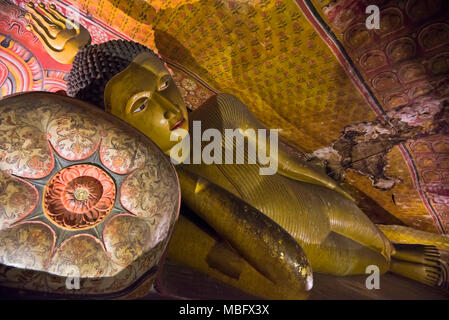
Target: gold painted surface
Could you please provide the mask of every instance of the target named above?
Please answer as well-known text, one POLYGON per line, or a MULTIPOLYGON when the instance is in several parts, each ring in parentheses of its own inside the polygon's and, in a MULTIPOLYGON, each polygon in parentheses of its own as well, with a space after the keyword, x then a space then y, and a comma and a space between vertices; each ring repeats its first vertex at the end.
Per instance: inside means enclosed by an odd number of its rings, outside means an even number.
POLYGON ((61 63, 67 64, 72 62, 79 48, 90 43, 91 39, 89 32, 80 24, 75 23, 58 12, 54 4, 51 4, 47 9, 43 3, 39 3, 39 9, 48 12, 47 19, 43 18, 32 2, 27 3, 29 12, 24 16, 31 22, 27 26, 27 30, 33 30, 34 34, 40 39, 43 45, 52 58, 61 63), (45 36, 50 34, 50 38, 45 36))
POLYGON ((344 126, 354 122, 374 120, 374 114, 368 107, 328 48, 304 18, 294 1, 279 2, 267 1, 243 1, 239 2, 223 1, 199 1, 191 3, 149 1, 148 5, 160 8, 153 14, 153 8, 144 12, 141 1, 115 1, 113 9, 110 2, 102 0, 95 4, 87 1, 74 1, 75 5, 90 12, 96 17, 121 31, 136 41, 158 50, 161 55, 180 64, 195 73, 219 91, 235 94, 240 99, 270 128, 280 128, 282 136, 290 143, 310 151, 327 145, 337 138, 344 126), (146 15, 146 25, 134 22, 139 15, 146 15), (150 38, 150 29, 155 29, 155 43, 150 38))
MULTIPOLYGON (((284 150, 278 151, 279 171, 273 175, 261 175, 259 171, 261 163, 251 164, 247 163, 235 165, 215 164, 216 172, 210 171, 210 165, 183 165, 189 170, 229 191, 273 220, 294 237, 305 251, 314 271, 341 275, 363 273, 367 264, 382 265, 383 272, 387 269, 392 249, 390 243, 356 205, 353 201, 331 186, 317 182, 319 175, 311 176, 299 163, 295 164, 293 159, 284 156, 284 150), (228 189, 229 184, 235 187, 228 189)), ((237 98, 229 95, 220 94, 204 105, 191 113, 191 120, 200 120, 203 128, 219 128, 223 134, 224 128, 244 128, 259 129, 264 128, 237 98)), ((213 187, 205 182, 200 189, 201 178, 196 185, 194 197, 198 203, 208 201, 212 215, 216 205, 207 198, 199 200, 206 190, 213 187)), ((183 199, 189 206, 192 201, 192 191, 184 185, 182 170, 178 170, 181 182, 183 199)), ((240 237, 236 231, 230 231, 226 237, 240 237)), ((225 137, 222 148, 229 142, 235 147, 236 143, 225 137)), ((206 205, 194 207, 206 211, 206 205)), ((256 242, 257 234, 250 237, 256 242)), ((218 212, 228 212, 221 208, 218 212)))
MULTIPOLYGON (((86 0, 74 0, 73 4, 118 30, 130 38, 158 51, 161 55, 189 69, 220 91, 236 94, 269 128, 282 128, 280 134, 287 142, 308 152, 328 146, 338 137, 345 126, 352 123, 373 120, 375 116, 331 51, 303 15, 294 1, 217 1, 175 0, 171 1, 149 0, 145 1, 103 0, 94 3, 86 0)), ((314 1, 313 5, 344 46, 364 79, 386 111, 411 102, 429 93, 447 74, 447 48, 448 28, 444 21, 432 21, 427 27, 426 22, 438 15, 443 2, 439 1, 381 1, 382 13, 381 30, 367 31, 363 24, 367 15, 363 11, 364 1, 314 1)), ((205 92, 192 88, 197 85, 193 79, 175 79, 177 84, 184 83, 180 91, 189 106, 194 108, 201 104, 205 92)), ((422 205, 407 221, 416 219, 414 227, 431 230, 431 215, 422 205)), ((447 223, 447 202, 441 202, 440 195, 425 193, 441 218, 443 226, 447 223)), ((392 194, 380 193, 374 187, 363 188, 366 194, 377 194, 376 201, 387 204, 392 194)), ((406 216, 406 205, 398 205, 396 217, 406 216)), ((398 158, 398 163, 389 165, 408 171, 405 161, 398 158)), ((401 172, 392 171, 391 177, 402 176, 401 172)), ((358 184, 363 184, 365 179, 360 175, 358 184)), ((427 174, 418 166, 419 174, 427 174)))
MULTIPOLYGON (((173 139, 172 135, 182 130, 188 130, 187 113, 186 105, 177 87, 172 84, 173 80, 161 60, 151 51, 138 54, 125 69, 112 77, 107 83, 104 90, 104 98, 105 110, 118 117, 139 130, 158 146, 164 153, 168 154, 173 146, 177 144, 178 139, 173 139)), ((184 138, 183 133, 177 133, 177 137, 184 138)))
MULTIPOLYGON (((208 261, 208 257, 213 251, 216 244, 220 241, 216 236, 202 230, 201 227, 182 215, 175 227, 171 244, 170 243, 168 255, 173 260, 196 269, 210 276, 223 282, 257 296, 261 296, 273 299, 289 298, 284 287, 276 284, 263 275, 255 268, 239 255, 236 253, 234 258, 241 259, 242 263, 241 269, 238 277, 233 277, 223 273, 222 271, 208 261), (185 239, 191 239, 191 241, 185 241, 185 239), (188 255, 184 254, 189 251, 188 255)), ((228 260, 222 262, 225 266, 228 262, 228 260)), ((308 295, 303 292, 303 298, 308 295)))
POLYGON ((396 243, 412 244, 433 245, 441 249, 445 250, 449 250, 449 237, 445 235, 441 235, 433 233, 425 232, 418 230, 412 229, 404 226, 390 225, 377 225, 382 232, 392 241, 396 243))
MULTIPOLYGON (((137 23, 131 28, 139 14, 144 14, 143 7, 136 2, 117 1, 114 9, 109 1, 100 1, 95 6, 85 1, 76 1, 75 5, 85 9, 89 8, 93 15, 121 31, 133 39, 157 50, 163 56, 195 73, 219 91, 235 94, 268 128, 282 128, 280 134, 287 142, 308 152, 330 145, 338 137, 345 126, 360 121, 373 121, 375 116, 331 51, 302 14, 294 1, 278 2, 271 1, 211 2, 200 1, 186 4, 181 1, 171 2, 147 1, 148 5, 159 8, 147 11, 146 24, 137 23), (155 38, 147 31, 153 29, 155 38)), ((389 160, 389 172, 404 181, 391 192, 375 189, 365 177, 349 171, 346 180, 370 196, 385 209, 412 226, 436 232, 432 220, 414 188, 408 169, 400 155, 389 160), (392 194, 399 198, 398 204, 392 204, 392 194)), ((185 89, 180 89, 189 104, 185 89)), ((181 84, 182 79, 174 79, 181 84)), ((197 84, 186 83, 192 87, 197 84)))
MULTIPOLYGON (((354 238, 367 245, 366 249, 368 253, 368 247, 379 250, 388 259, 385 259, 378 255, 378 260, 383 261, 384 267, 387 267, 390 251, 388 247, 386 239, 383 239, 380 232, 375 228, 368 230, 372 226, 369 222, 367 218, 363 216, 360 212, 356 210, 354 204, 349 205, 347 200, 344 201, 333 194, 330 194, 328 198, 331 201, 327 204, 324 199, 313 198, 321 193, 326 194, 326 191, 318 192, 319 191, 313 192, 315 188, 311 187, 307 190, 311 192, 303 192, 306 188, 305 186, 303 190, 296 190, 292 188, 293 191, 300 191, 295 194, 308 195, 308 201, 300 201, 306 203, 315 209, 315 213, 320 212, 326 212, 326 206, 328 206, 329 221, 337 224, 332 226, 335 232, 348 237, 357 233, 354 238), (365 229, 359 227, 364 225, 369 227, 365 229), (375 235, 375 240, 372 236, 370 240, 370 233, 375 235), (352 227, 351 223, 355 223, 355 228, 352 227), (347 213, 354 213, 352 216, 347 213)), ((335 235, 329 233, 327 239, 319 239, 320 245, 328 246, 330 250, 335 249, 339 249, 345 246, 351 249, 356 250, 360 249, 360 245, 356 246, 343 243, 338 243, 341 241, 331 236, 335 235)), ((323 265, 327 267, 332 263, 339 264, 345 260, 350 263, 352 259, 348 256, 347 258, 341 260, 330 255, 326 254, 318 258, 314 257, 318 260, 324 258, 324 262, 323 265)), ((203 191, 203 195, 205 194, 204 190, 208 190, 208 188, 202 188, 196 189, 190 186, 182 193, 197 191, 203 191)), ((357 265, 351 270, 347 270, 348 273, 357 272, 363 272, 364 269, 362 265, 357 265)), ((371 262, 373 261, 369 255, 364 255, 360 254, 358 258, 371 262)), ((313 253, 321 255, 322 251, 308 248, 304 251, 311 250, 310 257, 313 257, 313 253)), ((258 198, 262 194, 266 194, 266 187, 263 191, 257 190, 258 198)), ((333 272, 344 273, 344 271, 338 270, 321 270, 327 272, 333 272)), ((207 202, 203 201, 199 207, 212 207, 212 205, 206 206, 207 202)), ((204 197, 215 205, 218 201, 213 201, 208 197, 204 197)), ((326 236, 325 232, 321 232, 317 233, 322 237, 326 236)), ((223 233, 227 235, 232 232, 228 229, 223 233)), ((256 204, 260 204, 259 200, 267 200, 265 199, 255 199, 254 202, 259 202, 256 204)), ((313 247, 315 243, 305 243, 305 246, 310 245, 313 247)), ((312 222, 319 222, 317 219, 308 219, 312 222)), ((236 241, 237 244, 242 244, 244 241, 236 241)), ((281 203, 283 200, 278 200, 273 202, 281 203)), ((188 200, 193 199, 187 195, 186 199, 188 200)), ((266 244, 271 242, 268 240, 264 239, 266 244)), ((237 232, 239 237, 243 232, 237 232)), ((282 4, 277 4, 278 7, 282 7, 282 4)), ((341 255, 341 251, 336 254, 341 255)), ((240 179, 240 183, 244 179, 240 179)), ((313 230, 317 228, 309 228, 313 230)), ((216 74, 220 76, 219 72, 216 74)), ((296 222, 294 225, 298 225, 296 222)))

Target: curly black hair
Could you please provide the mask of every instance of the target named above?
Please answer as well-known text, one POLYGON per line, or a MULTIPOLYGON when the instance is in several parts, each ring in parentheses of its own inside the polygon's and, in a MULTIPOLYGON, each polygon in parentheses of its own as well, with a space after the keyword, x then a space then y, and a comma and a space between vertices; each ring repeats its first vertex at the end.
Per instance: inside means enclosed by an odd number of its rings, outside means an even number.
POLYGON ((86 46, 80 49, 74 59, 71 71, 68 76, 68 86, 67 93, 68 95, 93 104, 104 109, 104 90, 107 83, 114 75, 124 70, 140 53, 147 52, 152 53, 157 56, 152 50, 136 42, 121 40, 112 40, 99 44, 86 46))

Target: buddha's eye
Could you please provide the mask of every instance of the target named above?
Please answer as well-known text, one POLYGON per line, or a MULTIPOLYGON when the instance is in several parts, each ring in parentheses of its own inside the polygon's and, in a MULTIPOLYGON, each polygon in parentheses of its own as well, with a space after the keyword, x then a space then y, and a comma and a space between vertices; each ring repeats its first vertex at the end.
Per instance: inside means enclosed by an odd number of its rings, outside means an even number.
POLYGON ((159 89, 160 91, 163 90, 168 87, 169 81, 167 80, 165 81, 160 85, 159 89))
POLYGON ((144 110, 145 106, 143 103, 142 105, 141 105, 133 111, 133 114, 137 113, 143 110, 144 110))
POLYGON ((139 99, 134 105, 134 106, 131 111, 132 114, 135 114, 142 111, 146 108, 146 104, 147 100, 146 98, 142 99, 139 99))

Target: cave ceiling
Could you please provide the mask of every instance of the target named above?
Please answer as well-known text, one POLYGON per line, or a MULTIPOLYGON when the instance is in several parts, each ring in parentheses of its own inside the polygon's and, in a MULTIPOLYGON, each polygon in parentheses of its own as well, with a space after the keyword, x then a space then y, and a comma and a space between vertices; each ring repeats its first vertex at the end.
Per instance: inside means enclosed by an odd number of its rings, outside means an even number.
MULTIPOLYGON (((250 0, 243 1, 213 0, 206 1, 82 0, 67 1, 56 0, 43 3, 53 3, 66 15, 78 18, 91 34, 94 44, 119 38, 137 41, 158 52, 173 72, 173 76, 190 108, 194 109, 217 92, 234 93, 270 128, 279 128, 282 141, 299 157, 323 170, 342 183, 356 198, 359 204, 375 223, 401 224, 436 233, 446 233, 449 229, 449 136, 447 123, 449 84, 449 3, 443 0, 373 1, 284 0, 280 1, 250 0), (367 4, 377 4, 380 8, 380 29, 368 30, 365 26, 367 4)), ((27 1, 15 0, 11 2, 0 0, 0 80, 2 96, 20 91, 35 90, 57 91, 66 89, 66 77, 71 65, 61 65, 49 57, 33 34, 25 29, 24 8, 27 1)))

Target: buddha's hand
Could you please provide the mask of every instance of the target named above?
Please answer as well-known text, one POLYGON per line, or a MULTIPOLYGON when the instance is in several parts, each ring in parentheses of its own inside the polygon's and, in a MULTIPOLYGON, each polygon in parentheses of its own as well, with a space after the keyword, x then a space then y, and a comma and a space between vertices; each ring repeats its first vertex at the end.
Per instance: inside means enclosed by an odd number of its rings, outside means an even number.
POLYGON ((48 53, 57 61, 61 63, 68 64, 72 62, 79 49, 84 46, 90 44, 91 38, 87 30, 80 24, 66 17, 56 10, 55 4, 51 4, 47 10, 44 3, 39 3, 39 11, 32 2, 27 3, 27 11, 26 18, 31 22, 27 26, 27 30, 32 30, 34 34, 38 37, 48 53))
MULTIPOLYGON (((264 214, 231 193, 181 166, 177 166, 177 171, 180 183, 183 203, 208 225, 223 239, 244 259, 251 265, 272 284, 271 293, 267 293, 265 289, 257 288, 259 284, 254 284, 252 293, 269 299, 305 299, 309 294, 313 284, 313 276, 311 266, 304 251, 296 240, 285 230, 264 214)), ((228 259, 223 254, 222 259, 228 259)))

